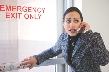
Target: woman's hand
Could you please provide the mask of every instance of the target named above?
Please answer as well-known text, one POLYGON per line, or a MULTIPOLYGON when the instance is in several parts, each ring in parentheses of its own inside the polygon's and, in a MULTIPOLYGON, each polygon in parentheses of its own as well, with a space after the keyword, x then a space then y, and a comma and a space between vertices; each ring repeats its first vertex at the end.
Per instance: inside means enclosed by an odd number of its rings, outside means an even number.
POLYGON ((83 31, 81 32, 84 33, 89 30, 90 30, 90 28, 89 24, 85 22, 81 22, 81 27, 79 28, 82 28, 84 26, 85 27, 83 31))
POLYGON ((36 65, 37 61, 33 56, 28 57, 30 58, 26 58, 23 60, 21 65, 31 64, 31 66, 29 66, 29 69, 31 69, 36 65))

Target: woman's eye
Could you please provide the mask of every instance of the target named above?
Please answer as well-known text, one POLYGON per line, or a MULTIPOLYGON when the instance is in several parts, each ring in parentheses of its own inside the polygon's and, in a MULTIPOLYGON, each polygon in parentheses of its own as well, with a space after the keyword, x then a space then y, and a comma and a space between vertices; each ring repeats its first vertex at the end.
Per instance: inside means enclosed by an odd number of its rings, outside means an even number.
POLYGON ((70 23, 72 21, 70 20, 66 20, 67 23, 70 23))
POLYGON ((80 22, 78 20, 74 20, 75 24, 76 23, 80 22))

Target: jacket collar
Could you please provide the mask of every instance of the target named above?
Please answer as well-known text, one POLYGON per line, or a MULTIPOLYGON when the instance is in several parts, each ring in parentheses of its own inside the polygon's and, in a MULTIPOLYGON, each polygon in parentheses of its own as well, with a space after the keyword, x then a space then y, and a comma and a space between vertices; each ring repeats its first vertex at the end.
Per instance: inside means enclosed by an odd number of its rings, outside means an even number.
MULTIPOLYGON (((74 48, 72 55, 72 58, 74 56, 79 49, 81 45, 83 45, 84 42, 82 41, 81 36, 80 36, 77 41, 74 48)), ((66 36, 64 36, 65 38, 64 39, 64 43, 65 45, 64 46, 68 57, 68 55, 69 43, 68 35, 69 34, 65 33, 66 36)))

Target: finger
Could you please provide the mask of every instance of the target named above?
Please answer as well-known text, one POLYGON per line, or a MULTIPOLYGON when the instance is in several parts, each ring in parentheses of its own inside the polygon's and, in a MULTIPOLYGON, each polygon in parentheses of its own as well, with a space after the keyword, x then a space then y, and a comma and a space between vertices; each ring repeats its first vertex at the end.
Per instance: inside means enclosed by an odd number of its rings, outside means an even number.
POLYGON ((82 24, 83 27, 83 25, 86 26, 86 23, 84 21, 82 24))
POLYGON ((30 59, 26 58, 25 57, 24 61, 28 61, 30 59))
POLYGON ((29 68, 29 70, 33 68, 35 64, 32 64, 29 68))
POLYGON ((82 25, 82 27, 85 26, 85 27, 89 26, 88 23, 84 22, 82 25))
POLYGON ((30 64, 32 63, 29 61, 24 61, 26 62, 22 62, 21 65, 25 65, 30 64))
POLYGON ((30 59, 26 58, 21 62, 29 61, 28 60, 30 59))
POLYGON ((82 26, 86 23, 82 22, 81 22, 80 27, 84 27, 82 26))

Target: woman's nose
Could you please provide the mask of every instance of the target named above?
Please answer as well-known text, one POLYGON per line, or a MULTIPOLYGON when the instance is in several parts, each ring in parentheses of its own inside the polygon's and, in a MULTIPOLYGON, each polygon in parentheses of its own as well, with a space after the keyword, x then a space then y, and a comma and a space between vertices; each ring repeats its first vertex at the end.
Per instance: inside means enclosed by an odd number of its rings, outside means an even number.
POLYGON ((72 21, 70 24, 70 27, 74 27, 74 23, 72 21))

